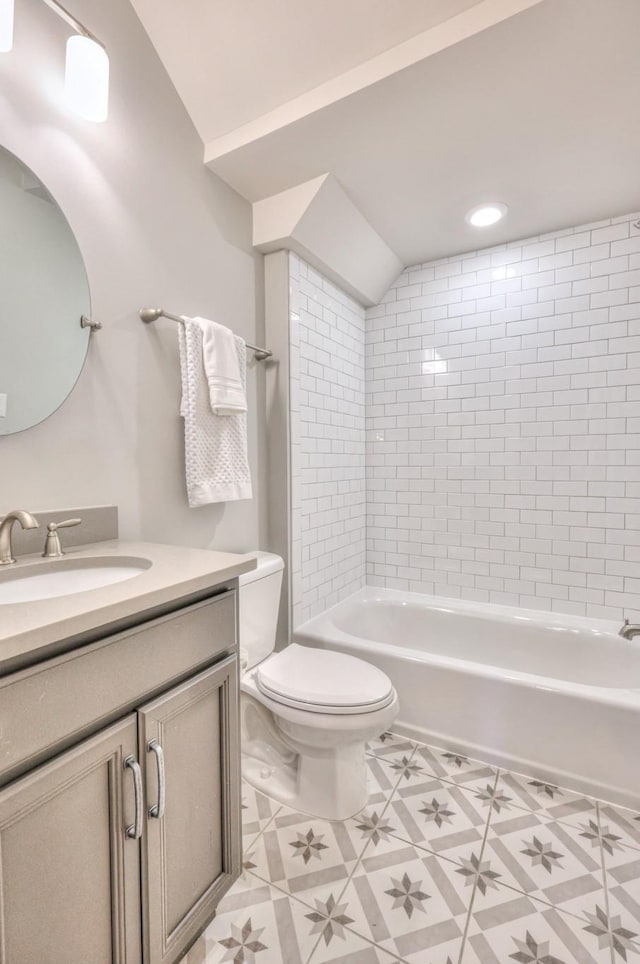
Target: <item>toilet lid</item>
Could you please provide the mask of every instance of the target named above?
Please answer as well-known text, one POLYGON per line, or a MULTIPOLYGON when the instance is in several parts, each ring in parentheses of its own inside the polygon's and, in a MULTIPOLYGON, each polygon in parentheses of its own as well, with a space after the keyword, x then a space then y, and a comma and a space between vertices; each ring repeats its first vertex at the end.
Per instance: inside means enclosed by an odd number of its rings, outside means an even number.
POLYGON ((316 712, 335 713, 347 713, 370 712, 390 704, 395 696, 391 682, 383 672, 365 661, 342 653, 302 646, 294 643, 270 657, 258 666, 255 677, 258 688, 265 695, 281 703, 316 712))

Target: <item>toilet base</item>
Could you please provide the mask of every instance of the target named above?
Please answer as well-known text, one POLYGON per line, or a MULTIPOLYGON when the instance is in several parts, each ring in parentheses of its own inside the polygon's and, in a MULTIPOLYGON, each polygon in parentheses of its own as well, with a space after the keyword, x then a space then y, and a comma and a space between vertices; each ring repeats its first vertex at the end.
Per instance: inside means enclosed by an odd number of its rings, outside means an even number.
POLYGON ((242 752, 242 774, 247 783, 267 796, 293 809, 324 819, 340 821, 353 816, 365 807, 369 796, 365 749, 361 742, 317 752, 317 748, 306 748, 305 754, 296 754, 293 760, 267 761, 251 754, 251 746, 242 752))
POLYGON ((290 808, 324 819, 339 821, 352 817, 366 806, 368 799, 368 772, 365 750, 366 742, 389 727, 398 714, 397 696, 389 706, 372 712, 345 716, 313 713, 275 704, 259 693, 252 676, 244 676, 241 685, 242 771, 244 779, 257 790, 290 808))

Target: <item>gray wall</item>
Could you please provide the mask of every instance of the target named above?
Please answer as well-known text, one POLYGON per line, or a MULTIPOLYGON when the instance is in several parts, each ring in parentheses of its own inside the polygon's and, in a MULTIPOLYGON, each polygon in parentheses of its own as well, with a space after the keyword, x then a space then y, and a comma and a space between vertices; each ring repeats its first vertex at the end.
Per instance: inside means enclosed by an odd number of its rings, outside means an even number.
POLYGON ((212 316, 256 344, 262 343, 261 259, 251 252, 251 207, 203 166, 201 142, 134 12, 127 0, 74 0, 73 12, 106 43, 111 63, 110 120, 99 126, 69 115, 62 101, 66 26, 39 0, 21 0, 16 9, 16 42, 12 53, 0 55, 0 143, 23 159, 52 192, 73 227, 85 259, 91 289, 94 315, 105 328, 92 338, 87 362, 76 388, 61 408, 44 423, 15 436, 0 438, 0 512, 18 506, 35 510, 47 507, 117 503, 123 536, 226 549, 247 549, 260 545, 265 489, 262 454, 264 447, 263 371, 252 364, 248 374, 250 454, 255 500, 188 510, 184 488, 182 423, 179 417, 179 367, 175 324, 163 320, 146 329, 136 317, 139 306, 159 303, 176 312, 212 316))

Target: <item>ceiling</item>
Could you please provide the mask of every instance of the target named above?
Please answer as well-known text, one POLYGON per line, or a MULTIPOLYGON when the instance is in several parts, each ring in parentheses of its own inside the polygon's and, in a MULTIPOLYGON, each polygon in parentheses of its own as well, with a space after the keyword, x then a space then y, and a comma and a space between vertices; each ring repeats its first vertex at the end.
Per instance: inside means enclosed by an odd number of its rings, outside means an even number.
POLYGON ((132 0, 133 6, 146 29, 205 143, 265 114, 285 102, 341 74, 385 50, 478 4, 481 0, 179 0, 132 0))
POLYGON ((175 51, 163 54, 163 29, 156 33, 155 21, 170 17, 171 0, 133 0, 204 140, 215 142, 208 165, 250 201, 260 199, 330 171, 377 231, 406 265, 640 209, 640 55, 640 0, 545 0, 421 58, 345 94, 320 101, 307 94, 309 109, 297 110, 281 122, 249 125, 241 137, 220 138, 219 134, 241 126, 346 68, 378 54, 382 44, 401 43, 412 31, 441 30, 436 23, 455 9, 460 24, 491 3, 355 0, 311 2, 265 0, 255 6, 256 22, 247 37, 241 22, 249 7, 248 1, 189 0, 181 5, 181 24, 173 24, 175 51), (502 224, 480 232, 464 223, 464 213, 483 200, 504 201, 510 212, 502 224), (200 61, 208 30, 213 36, 207 57, 215 62, 217 46, 228 50, 210 70, 200 61), (175 68, 178 54, 184 59, 190 42, 194 46, 191 69, 175 68), (202 19, 189 19, 192 42, 182 20, 184 7, 202 19))

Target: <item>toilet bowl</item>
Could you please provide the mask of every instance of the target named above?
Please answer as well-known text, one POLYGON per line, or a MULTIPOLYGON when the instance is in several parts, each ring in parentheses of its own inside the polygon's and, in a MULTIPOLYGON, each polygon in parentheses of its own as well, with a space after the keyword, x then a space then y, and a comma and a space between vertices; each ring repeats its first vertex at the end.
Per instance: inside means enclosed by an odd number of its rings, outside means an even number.
POLYGON ((365 746, 368 741, 389 727, 398 714, 398 698, 390 681, 382 671, 360 659, 340 653, 291 644, 279 653, 273 653, 283 565, 280 557, 256 552, 257 569, 240 577, 240 644, 246 667, 241 678, 242 769, 245 780, 261 792, 290 807, 325 819, 343 820, 364 808, 368 798, 365 746))

